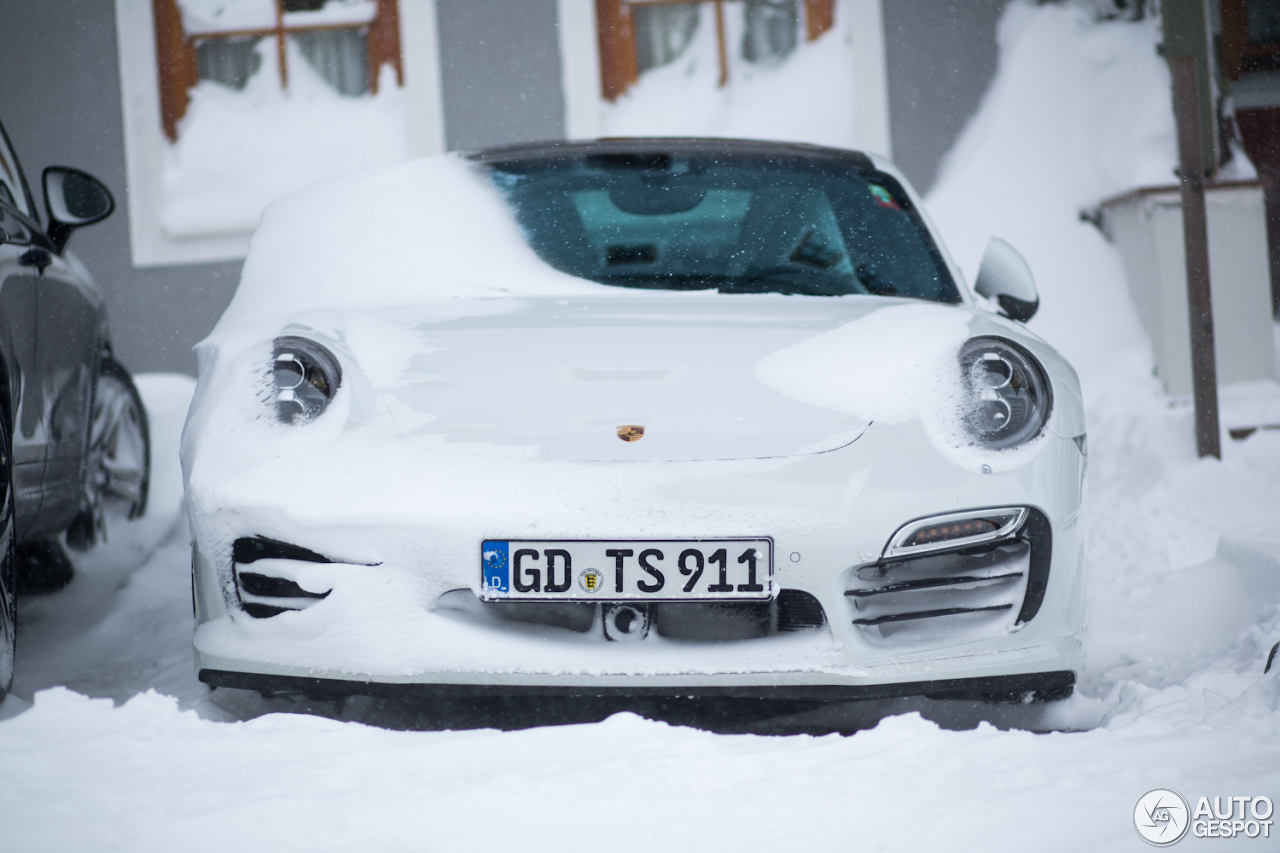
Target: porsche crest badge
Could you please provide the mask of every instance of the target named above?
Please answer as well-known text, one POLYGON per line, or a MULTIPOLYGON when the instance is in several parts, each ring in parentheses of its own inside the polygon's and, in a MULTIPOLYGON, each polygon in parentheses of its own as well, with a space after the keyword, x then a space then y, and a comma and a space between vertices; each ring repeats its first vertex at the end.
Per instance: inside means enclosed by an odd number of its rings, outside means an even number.
POLYGON ((645 435, 645 427, 638 425, 624 425, 617 427, 616 431, 619 438, 626 442, 634 442, 639 440, 645 435))

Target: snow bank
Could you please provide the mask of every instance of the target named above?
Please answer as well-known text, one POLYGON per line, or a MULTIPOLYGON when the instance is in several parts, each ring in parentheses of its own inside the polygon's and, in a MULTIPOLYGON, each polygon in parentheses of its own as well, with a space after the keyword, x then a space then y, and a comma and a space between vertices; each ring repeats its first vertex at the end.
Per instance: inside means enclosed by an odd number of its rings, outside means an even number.
POLYGON ((405 161, 408 155, 405 94, 396 84, 393 70, 384 66, 377 96, 343 97, 316 72, 291 39, 286 42, 290 88, 281 90, 275 41, 267 37, 255 46, 262 64, 241 92, 213 81, 202 81, 191 90, 191 102, 179 128, 179 141, 166 147, 162 177, 163 197, 162 220, 166 233, 174 237, 252 231, 267 203, 290 192, 328 178, 405 161))
POLYGON ((1093 226, 1079 220, 1079 211, 1136 185, 1171 183, 1177 158, 1168 69, 1154 49, 1161 39, 1159 19, 1097 23, 1092 4, 1079 2, 1044 5, 1018 0, 1010 4, 999 24, 1000 61, 997 76, 941 169, 940 178, 925 203, 957 262, 972 282, 990 236, 1004 237, 1025 255, 1036 277, 1042 308, 1028 326, 1060 350, 1079 370, 1087 403, 1096 399, 1118 369, 1150 370, 1144 336, 1127 291, 1118 255, 1093 226))
MULTIPOLYGON (((1188 797, 1273 794, 1280 779, 1280 748, 1271 725, 1279 680, 1274 676, 1204 717, 1209 725, 1183 732, 1116 730, 1044 735, 999 731, 987 724, 962 732, 946 731, 914 714, 889 718, 852 738, 721 736, 620 714, 598 724, 548 727, 514 732, 397 732, 303 715, 273 714, 243 723, 214 723, 177 711, 173 699, 144 692, 119 708, 60 689, 41 693, 30 711, 0 725, 0 810, 7 814, 6 841, 15 849, 169 850, 218 851, 248 843, 253 849, 323 851, 361 848, 383 850, 598 850, 602 839, 639 839, 652 848, 769 851, 837 848, 856 836, 859 849, 932 850, 977 847, 988 853, 1130 851, 1138 844, 1130 819, 1135 800, 1155 784, 1171 786, 1188 797)), ((1242 847, 1268 849, 1258 842, 1236 842, 1242 847)))

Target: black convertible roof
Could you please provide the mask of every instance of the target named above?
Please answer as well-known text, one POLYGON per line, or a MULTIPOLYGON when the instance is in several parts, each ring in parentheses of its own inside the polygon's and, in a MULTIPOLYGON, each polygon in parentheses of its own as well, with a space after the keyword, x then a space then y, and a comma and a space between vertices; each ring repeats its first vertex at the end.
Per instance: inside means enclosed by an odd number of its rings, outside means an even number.
POLYGON ((862 152, 807 144, 738 139, 704 138, 609 138, 585 141, 553 141, 497 147, 469 153, 467 157, 475 162, 489 164, 595 155, 626 155, 694 154, 731 157, 735 155, 795 157, 841 163, 863 173, 876 171, 872 161, 862 152))

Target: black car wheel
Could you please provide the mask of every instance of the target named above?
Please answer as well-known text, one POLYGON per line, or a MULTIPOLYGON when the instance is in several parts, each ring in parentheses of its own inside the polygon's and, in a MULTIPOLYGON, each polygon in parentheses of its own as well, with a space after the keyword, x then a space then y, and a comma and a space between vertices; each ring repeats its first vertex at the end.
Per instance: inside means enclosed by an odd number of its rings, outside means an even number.
POLYGON ((6 695, 11 687, 14 676, 17 623, 15 587, 16 581, 15 530, 10 441, 4 419, 0 416, 0 700, 6 695))
POLYGON ((141 398, 128 372, 109 357, 103 359, 95 386, 85 471, 85 506, 67 531, 67 545, 78 550, 85 550, 109 538, 111 528, 144 514, 147 502, 150 470, 150 447, 148 421, 141 398))

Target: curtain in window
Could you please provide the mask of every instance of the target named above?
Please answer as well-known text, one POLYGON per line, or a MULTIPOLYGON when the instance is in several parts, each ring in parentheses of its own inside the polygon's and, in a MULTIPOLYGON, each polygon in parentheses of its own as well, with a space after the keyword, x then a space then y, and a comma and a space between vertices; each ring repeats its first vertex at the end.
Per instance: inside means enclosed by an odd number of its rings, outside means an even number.
POLYGON ((370 89, 367 35, 363 31, 351 29, 337 29, 294 33, 290 36, 310 65, 342 95, 355 96, 365 94, 370 89))
POLYGON ((799 12, 797 0, 745 0, 743 7, 745 29, 741 56, 748 61, 761 64, 779 64, 795 50, 798 42, 799 12))
POLYGON ((199 42, 196 47, 196 57, 199 79, 217 82, 237 90, 243 90, 249 79, 261 66, 261 58, 256 51, 259 37, 209 39, 199 42))
POLYGON ((688 47, 697 29, 700 16, 700 3, 672 5, 636 6, 631 8, 634 25, 637 71, 641 72, 667 64, 678 58, 688 47))

